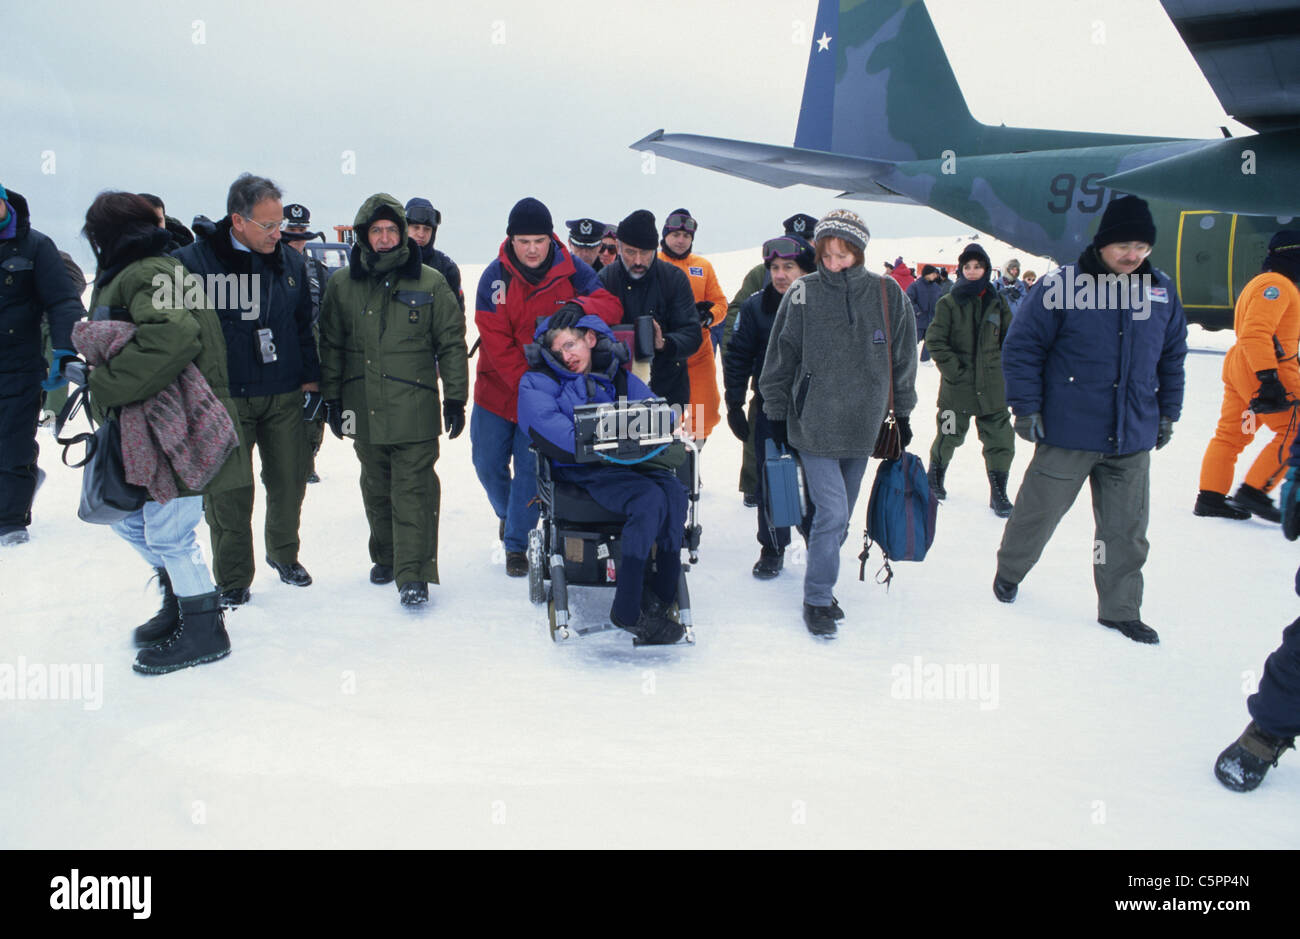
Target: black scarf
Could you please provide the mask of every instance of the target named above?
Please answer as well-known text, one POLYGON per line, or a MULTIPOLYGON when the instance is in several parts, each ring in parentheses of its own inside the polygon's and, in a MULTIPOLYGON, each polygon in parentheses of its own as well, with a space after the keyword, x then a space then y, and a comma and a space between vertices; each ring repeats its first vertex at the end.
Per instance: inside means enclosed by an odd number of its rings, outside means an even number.
POLYGON ((986 267, 981 278, 974 281, 968 280, 960 273, 956 283, 952 288, 951 292, 961 300, 983 295, 989 287, 990 277, 990 270, 986 267))
POLYGON ((507 243, 506 247, 507 257, 523 279, 533 286, 538 285, 546 275, 555 262, 555 242, 551 241, 547 256, 538 268, 529 268, 520 261, 511 244, 507 243))

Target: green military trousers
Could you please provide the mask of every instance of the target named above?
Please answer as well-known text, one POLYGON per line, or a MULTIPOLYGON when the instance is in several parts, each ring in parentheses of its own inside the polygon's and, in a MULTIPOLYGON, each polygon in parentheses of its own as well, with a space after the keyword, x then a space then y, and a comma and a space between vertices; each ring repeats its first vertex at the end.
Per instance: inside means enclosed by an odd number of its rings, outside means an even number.
POLYGON ((1061 448, 1040 443, 1026 471, 997 554, 997 576, 1018 585, 1038 560, 1057 525, 1074 502, 1085 480, 1090 481, 1095 525, 1095 539, 1092 554, 1099 618, 1115 621, 1139 620, 1143 589, 1142 568, 1150 548, 1146 536, 1149 512, 1149 450, 1121 456, 1061 448))
MULTIPOLYGON (((287 565, 298 562, 301 507, 305 493, 307 452, 302 416, 303 392, 296 391, 275 395, 233 399, 240 426, 240 438, 248 444, 246 454, 257 448, 261 463, 261 479, 266 491, 265 547, 267 555, 278 564, 287 565)), ((250 587, 254 574, 252 523, 255 485, 209 494, 204 497, 205 517, 210 530, 214 578, 222 591, 250 587)))
MULTIPOLYGON (((1009 472, 1014 454, 1014 432, 1008 411, 1004 408, 987 415, 974 415, 978 435, 983 447, 983 454, 987 472, 1009 472)), ((949 466, 956 448, 964 441, 973 415, 949 409, 940 409, 937 413, 937 433, 930 452, 930 465, 949 466)))
POLYGON ((396 587, 412 582, 439 583, 437 567, 437 543, 440 500, 440 483, 434 467, 439 454, 438 439, 391 445, 373 445, 354 441, 354 448, 361 465, 360 485, 370 531, 369 550, 372 562, 394 568, 396 587))

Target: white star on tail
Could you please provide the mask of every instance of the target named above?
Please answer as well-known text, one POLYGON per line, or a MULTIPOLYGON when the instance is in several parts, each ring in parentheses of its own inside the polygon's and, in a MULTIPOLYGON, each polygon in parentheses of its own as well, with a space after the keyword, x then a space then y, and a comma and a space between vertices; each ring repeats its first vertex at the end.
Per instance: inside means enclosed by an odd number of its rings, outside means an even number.
POLYGON ((827 51, 832 38, 827 34, 824 31, 822 36, 816 40, 818 47, 818 51, 827 51))

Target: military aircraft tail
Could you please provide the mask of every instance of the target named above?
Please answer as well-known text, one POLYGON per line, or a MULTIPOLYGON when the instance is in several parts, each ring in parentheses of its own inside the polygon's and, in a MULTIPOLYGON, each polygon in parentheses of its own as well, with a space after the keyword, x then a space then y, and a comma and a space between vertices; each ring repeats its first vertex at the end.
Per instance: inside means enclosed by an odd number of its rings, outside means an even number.
POLYGON ((818 5, 794 147, 891 162, 940 159, 948 150, 960 156, 1145 142, 1154 138, 985 125, 973 118, 923 0, 822 0, 818 5))

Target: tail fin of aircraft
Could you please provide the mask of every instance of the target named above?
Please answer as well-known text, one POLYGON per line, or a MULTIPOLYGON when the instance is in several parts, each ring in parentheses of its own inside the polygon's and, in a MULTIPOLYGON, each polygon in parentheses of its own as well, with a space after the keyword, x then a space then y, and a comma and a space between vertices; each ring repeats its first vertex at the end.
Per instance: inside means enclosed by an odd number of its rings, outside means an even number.
POLYGON ((946 150, 965 155, 1130 143, 1160 139, 984 125, 973 118, 923 0, 820 0, 812 39, 794 147, 895 162, 939 159, 946 150))

